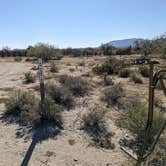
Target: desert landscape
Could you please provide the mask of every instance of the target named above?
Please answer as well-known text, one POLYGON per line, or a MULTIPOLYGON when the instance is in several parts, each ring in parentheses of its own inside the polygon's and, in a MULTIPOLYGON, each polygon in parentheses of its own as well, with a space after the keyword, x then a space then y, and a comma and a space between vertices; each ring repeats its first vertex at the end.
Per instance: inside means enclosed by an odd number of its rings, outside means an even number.
POLYGON ((1 0, 0 29, 0 166, 166 166, 166 31, 166 11, 166 1, 160 0, 141 0, 137 1, 129 0, 69 0, 1 0))
MULTIPOLYGON (((0 166, 4 166, 8 165, 15 166, 21 165, 21 163, 25 162, 28 152, 30 156, 28 161, 29 165, 38 165, 79 166, 104 166, 115 165, 119 166, 132 165, 135 161, 120 149, 120 140, 126 137, 130 137, 131 133, 126 130, 119 128, 115 123, 116 119, 122 114, 123 108, 120 109, 115 106, 111 106, 107 107, 107 104, 101 100, 101 95, 104 89, 112 85, 105 85, 103 76, 100 76, 94 73, 92 69, 96 66, 103 64, 109 58, 105 56, 93 56, 91 57, 65 57, 60 60, 55 60, 54 62, 59 70, 56 73, 50 72, 51 62, 44 64, 43 68, 44 70, 45 84, 50 83, 50 82, 58 85, 60 76, 66 74, 75 77, 80 77, 86 80, 90 87, 89 91, 85 96, 75 97, 74 107, 69 110, 65 109, 62 113, 63 121, 63 128, 59 131, 49 129, 42 126, 36 129, 31 126, 20 126, 18 122, 10 117, 4 117, 5 106, 4 103, 15 89, 19 89, 33 93, 39 96, 39 87, 38 70, 36 70, 38 65, 36 61, 30 62, 26 62, 26 58, 22 58, 20 62, 16 62, 14 58, 0 58, 0 81, 1 86, 0 91, 0 108, 1 112, 0 123, 1 134, 0 138, 1 160, 0 166), (113 133, 111 137, 111 141, 114 145, 113 149, 94 146, 91 142, 91 138, 82 130, 80 128, 82 114, 101 106, 108 110, 105 116, 105 119, 109 132, 113 133), (29 71, 33 73, 36 79, 35 83, 26 84, 23 82, 25 73, 29 72, 29 71)), ((143 78, 143 84, 136 84, 129 78, 123 78, 115 75, 110 78, 116 84, 121 83, 125 90, 125 97, 124 102, 131 98, 139 97, 145 101, 148 101, 148 78, 143 78)), ((129 60, 141 56, 137 55, 123 57, 116 56, 117 59, 129 60)), ((161 102, 165 104, 164 95, 161 102)), ((158 91, 158 95, 162 96, 162 92, 158 91)), ((138 67, 134 65, 133 70, 136 70, 138 67)))

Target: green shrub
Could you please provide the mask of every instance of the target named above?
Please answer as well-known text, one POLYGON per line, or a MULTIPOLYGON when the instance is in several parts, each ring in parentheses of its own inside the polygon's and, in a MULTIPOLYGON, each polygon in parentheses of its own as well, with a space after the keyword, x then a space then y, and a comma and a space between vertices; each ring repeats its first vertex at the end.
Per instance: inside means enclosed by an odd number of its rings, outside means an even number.
POLYGON ((131 70, 127 68, 123 68, 125 69, 121 69, 119 73, 119 76, 123 78, 127 78, 130 77, 131 73, 131 70))
POLYGON ((6 109, 6 114, 17 116, 24 120, 29 121, 38 121, 40 119, 38 107, 39 103, 39 100, 32 94, 27 92, 23 92, 19 90, 20 91, 15 91, 5 103, 6 109))
POLYGON ((35 81, 35 77, 33 73, 32 72, 28 72, 26 73, 25 74, 24 83, 28 83, 26 84, 30 83, 34 83, 35 81))
POLYGON ((6 109, 6 115, 12 115, 20 118, 21 122, 29 124, 38 124, 43 121, 42 120, 55 122, 60 125, 62 124, 61 112, 63 111, 62 107, 54 103, 54 102, 51 98, 47 97, 45 98, 42 109, 41 108, 41 104, 38 98, 36 97, 32 94, 28 92, 24 92, 19 90, 20 91, 15 91, 5 103, 6 109))
POLYGON ((54 73, 57 73, 58 72, 58 68, 56 64, 53 62, 52 61, 50 71, 54 73))
POLYGON ((38 59, 38 58, 42 58, 44 62, 45 62, 52 59, 61 59, 61 57, 60 50, 56 48, 52 45, 47 44, 43 43, 39 43, 35 45, 36 46, 30 47, 27 51, 27 56, 32 56, 38 59))
POLYGON ((141 84, 143 83, 143 79, 142 81, 141 76, 136 73, 134 73, 131 75, 131 79, 134 83, 141 84))
POLYGON ((108 132, 104 118, 106 111, 105 109, 99 108, 95 108, 86 113, 82 115, 82 129, 91 137, 93 142, 92 144, 96 146, 108 149, 114 149, 115 147, 115 146, 111 141, 111 136, 113 136, 114 135, 108 132))
POLYGON ((141 66, 140 68, 139 66, 139 71, 142 76, 145 77, 149 77, 149 68, 145 66, 141 66))
POLYGON ((61 84, 62 84, 70 90, 74 96, 84 96, 88 91, 89 87, 87 81, 86 81, 79 76, 75 77, 66 75, 62 75, 59 80, 61 84))
POLYGON ((41 116, 44 120, 56 122, 57 124, 61 126, 62 124, 62 118, 61 113, 63 110, 62 106, 61 106, 57 104, 55 104, 54 100, 52 98, 48 97, 46 97, 43 104, 43 112, 41 109, 41 102, 40 105, 40 112, 41 116))
POLYGON ((68 109, 69 109, 74 106, 74 101, 73 96, 72 96, 70 91, 67 88, 63 87, 57 87, 56 85, 52 84, 47 84, 46 87, 46 92, 55 102, 56 103, 65 107, 68 109))
POLYGON ((119 83, 114 85, 110 87, 109 87, 104 90, 102 99, 107 102, 107 104, 108 106, 113 105, 114 105, 118 104, 120 99, 125 96, 125 92, 121 83, 119 83))
MULTIPOLYGON (((139 146, 142 145, 143 139, 144 141, 145 131, 148 115, 148 109, 145 103, 144 103, 140 101, 136 101, 134 100, 127 104, 125 110, 118 119, 116 123, 119 127, 127 129, 136 136, 136 141, 139 146)), ((163 115, 160 111, 156 110, 155 109, 154 115, 152 128, 149 137, 149 143, 147 147, 148 148, 151 144, 154 138, 154 137, 157 133, 159 128, 163 122, 164 118, 163 119, 163 115)), ((139 149, 141 147, 138 147, 138 151, 139 149)))
POLYGON ((124 63, 124 61, 116 59, 117 58, 110 58, 110 59, 100 66, 97 66, 92 69, 96 74, 101 74, 106 73, 111 75, 112 74, 118 74, 119 71, 127 65, 124 63))

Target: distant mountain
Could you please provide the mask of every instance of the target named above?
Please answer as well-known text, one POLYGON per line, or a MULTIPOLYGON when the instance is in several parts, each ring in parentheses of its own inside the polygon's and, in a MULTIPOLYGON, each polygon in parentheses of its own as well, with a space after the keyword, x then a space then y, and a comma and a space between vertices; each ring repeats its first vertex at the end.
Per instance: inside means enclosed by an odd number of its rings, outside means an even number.
POLYGON ((132 38, 130 39, 118 40, 112 41, 106 44, 108 44, 118 48, 125 48, 130 46, 134 46, 135 42, 137 41, 141 41, 144 39, 132 38))

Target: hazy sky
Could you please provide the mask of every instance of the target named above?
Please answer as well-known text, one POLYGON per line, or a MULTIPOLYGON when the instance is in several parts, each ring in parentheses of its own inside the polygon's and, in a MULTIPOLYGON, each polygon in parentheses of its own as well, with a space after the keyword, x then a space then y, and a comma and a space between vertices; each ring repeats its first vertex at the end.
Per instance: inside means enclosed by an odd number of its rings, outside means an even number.
POLYGON ((24 48, 29 45, 33 45, 37 42, 44 42, 53 44, 60 47, 70 47, 68 46, 76 47, 97 46, 101 44, 112 40, 137 37, 140 38, 152 38, 165 32, 166 32, 166 0, 0 0, 0 47, 8 45, 9 47, 16 48, 24 48))

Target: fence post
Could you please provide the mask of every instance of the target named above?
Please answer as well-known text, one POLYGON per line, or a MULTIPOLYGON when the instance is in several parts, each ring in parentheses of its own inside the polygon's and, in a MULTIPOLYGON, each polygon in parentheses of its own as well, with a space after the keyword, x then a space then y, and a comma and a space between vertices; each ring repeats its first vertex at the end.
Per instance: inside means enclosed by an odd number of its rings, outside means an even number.
POLYGON ((45 96, 45 89, 44 80, 43 65, 42 58, 39 58, 38 61, 39 74, 40 88, 41 102, 41 107, 42 115, 44 112, 44 107, 43 107, 45 96))
POLYGON ((141 166, 141 165, 145 151, 147 142, 148 140, 149 134, 152 126, 153 118, 153 110, 154 94, 153 79, 153 74, 154 66, 153 62, 150 62, 149 67, 149 72, 150 76, 149 77, 149 101, 148 112, 148 116, 147 125, 145 131, 146 131, 144 141, 142 147, 140 151, 140 155, 138 159, 138 161, 136 165, 137 166, 141 166))

